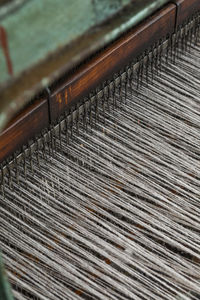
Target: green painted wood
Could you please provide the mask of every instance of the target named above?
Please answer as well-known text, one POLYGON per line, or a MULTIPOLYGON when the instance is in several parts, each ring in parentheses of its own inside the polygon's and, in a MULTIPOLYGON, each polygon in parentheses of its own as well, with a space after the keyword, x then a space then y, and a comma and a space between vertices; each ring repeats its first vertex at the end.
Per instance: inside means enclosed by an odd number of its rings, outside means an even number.
MULTIPOLYGON (((30 0, 28 1, 24 1, 20 8, 10 13, 4 14, 0 21, 1 26, 5 29, 7 35, 9 50, 13 67, 13 72, 14 76, 25 70, 42 59, 46 56, 55 51, 57 48, 70 43, 75 39, 85 33, 88 29, 104 20, 119 10, 131 0, 113 0, 107 1, 103 0, 99 1, 95 0, 69 0, 65 1, 61 0, 30 0)), ((0 73, 0 84, 6 80, 9 79, 10 75, 7 69, 5 57, 3 51, 0 51, 0 60, 2 63, 0 73)), ((15 2, 14 0, 12 6, 15 2)))
POLYGON ((0 131, 15 113, 30 101, 36 92, 51 84, 54 80, 61 76, 90 55, 102 48, 114 40, 124 32, 137 24, 169 1, 170 0, 57 0, 13 0, 9 5, 0 7, 0 40, 6 32, 7 42, 7 53, 2 46, 2 40, 0 43, 0 111, 0 131), (12 65, 9 69, 9 61, 12 65), (15 5, 15 9, 11 8, 15 5), (5 7, 8 7, 6 12, 5 7))
POLYGON ((10 285, 8 281, 8 279, 4 268, 2 258, 0 253, 0 300, 14 300, 11 290, 10 285))

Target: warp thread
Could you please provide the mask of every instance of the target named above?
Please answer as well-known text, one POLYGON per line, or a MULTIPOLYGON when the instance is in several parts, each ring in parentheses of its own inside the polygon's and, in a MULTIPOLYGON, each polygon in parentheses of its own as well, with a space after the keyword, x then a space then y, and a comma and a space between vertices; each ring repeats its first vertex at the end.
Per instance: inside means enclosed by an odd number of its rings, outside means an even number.
POLYGON ((12 187, 5 183, 5 195, 0 198, 0 244, 16 300, 27 299, 53 300, 58 299, 180 299, 200 299, 200 201, 199 197, 200 191, 200 111, 199 107, 200 85, 200 45, 193 45, 190 52, 178 58, 176 64, 163 62, 160 74, 154 74, 154 81, 147 87, 145 83, 136 91, 130 82, 123 84, 105 99, 98 99, 98 112, 95 106, 87 115, 87 131, 84 124, 80 122, 79 128, 69 128, 74 139, 68 139, 65 133, 61 133, 61 143, 54 137, 57 147, 44 157, 41 150, 26 165, 26 179, 23 175, 23 162, 19 167, 19 185, 13 177, 12 187), (91 115, 96 121, 91 128, 91 115), (104 109, 114 106, 114 110, 104 109))

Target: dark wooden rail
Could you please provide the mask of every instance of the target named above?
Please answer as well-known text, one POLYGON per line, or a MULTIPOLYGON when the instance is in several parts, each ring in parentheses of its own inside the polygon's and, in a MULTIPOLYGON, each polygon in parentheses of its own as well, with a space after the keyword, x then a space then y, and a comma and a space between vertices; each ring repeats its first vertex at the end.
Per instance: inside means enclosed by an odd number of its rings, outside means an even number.
POLYGON ((137 27, 121 38, 103 52, 94 58, 88 63, 81 67, 75 74, 68 78, 64 84, 52 93, 50 104, 51 119, 56 120, 60 114, 62 114, 66 107, 80 99, 88 93, 94 87, 104 80, 108 79, 110 75, 119 70, 128 63, 132 59, 136 57, 148 47, 152 45, 155 42, 169 34, 173 33, 175 25, 176 7, 174 4, 169 4, 137 27))
POLYGON ((171 0, 177 7, 176 24, 178 26, 182 24, 187 20, 188 16, 190 16, 192 15, 199 10, 200 10, 200 0, 171 0))
POLYGON ((17 150, 30 139, 34 137, 36 134, 40 133, 42 129, 48 127, 49 125, 48 104, 47 100, 37 100, 36 102, 28 107, 16 117, 13 121, 9 123, 7 127, 0 135, 0 163, 7 157, 17 150))
POLYGON ((50 121, 55 122, 60 115, 71 105, 82 99, 89 91, 100 83, 110 77, 113 73, 118 71, 135 57, 136 57, 148 47, 152 45, 161 38, 165 38, 169 34, 175 32, 176 26, 184 23, 186 19, 200 9, 200 0, 170 0, 174 3, 170 3, 133 29, 95 56, 88 62, 82 65, 74 74, 69 76, 62 85, 52 91, 49 99, 44 99, 38 100, 18 115, 7 127, 0 135, 0 162, 4 161, 7 157, 20 148, 25 143, 36 135, 44 128, 49 126, 50 121))

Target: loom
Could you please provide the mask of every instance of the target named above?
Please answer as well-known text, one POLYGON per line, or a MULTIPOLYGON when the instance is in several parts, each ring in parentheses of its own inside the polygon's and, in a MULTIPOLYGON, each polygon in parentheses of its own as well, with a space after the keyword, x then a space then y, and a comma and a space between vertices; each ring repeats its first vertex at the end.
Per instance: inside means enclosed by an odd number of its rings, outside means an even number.
MULTIPOLYGON (((52 172, 45 165, 45 160, 50 160, 60 170, 66 164, 60 165, 64 156, 79 166, 81 174, 85 162, 87 177, 91 179, 89 171, 98 173, 98 161, 91 164, 93 154, 98 146, 93 148, 90 144, 94 143, 92 130, 106 131, 106 111, 118 109, 123 111, 127 99, 132 115, 127 112, 128 117, 134 116, 134 110, 129 102, 130 92, 133 103, 140 107, 139 97, 148 97, 148 91, 154 83, 154 78, 161 96, 164 89, 158 78, 164 67, 168 77, 168 65, 179 67, 183 55, 185 64, 188 54, 193 55, 191 59, 195 69, 194 57, 197 56, 197 73, 199 61, 198 51, 192 46, 199 47, 200 0, 146 0, 124 1, 89 1, 95 15, 94 19, 77 38, 69 40, 52 50, 46 49, 43 56, 18 71, 9 49, 15 43, 9 40, 9 17, 20 15, 20 11, 33 1, 28 1, 3 1, 0 12, 0 42, 4 64, 4 73, 0 82, 0 129, 1 197, 0 203, 1 209, 0 222, 2 229, 0 240, 5 268, 0 257, 0 299, 83 299, 167 299, 160 288, 152 290, 150 285, 148 293, 146 280, 159 281, 170 290, 168 299, 199 299, 200 291, 192 280, 191 286, 181 273, 174 277, 174 282, 168 281, 168 277, 162 277, 168 267, 163 272, 161 264, 158 273, 139 272, 144 278, 144 295, 141 294, 142 285, 134 291, 126 292, 120 284, 111 293, 108 286, 113 284, 112 272, 103 278, 103 266, 99 263, 95 275, 92 267, 84 265, 79 274, 64 265, 59 274, 60 265, 56 267, 56 258, 49 271, 47 283, 41 281, 40 289, 36 279, 36 284, 27 276, 26 259, 30 261, 30 271, 37 275, 38 265, 48 263, 49 255, 42 247, 47 247, 49 251, 60 244, 67 248, 71 246, 64 243, 65 233, 58 232, 58 238, 50 242, 49 231, 44 238, 44 243, 30 254, 23 241, 22 247, 3 236, 6 226, 3 220, 3 212, 6 207, 6 197, 16 199, 25 195, 27 179, 27 197, 31 199, 32 173, 41 174, 41 178, 47 186, 44 192, 57 201, 57 196, 65 190, 65 177, 52 172), (56 285, 51 287, 51 275, 56 277, 58 291, 64 289, 64 295, 52 293, 56 289, 56 285), (78 146, 89 148, 81 153, 84 164, 78 156, 78 146), (17 264, 21 255, 25 257, 21 270, 17 264), (87 288, 81 283, 86 272, 88 277, 87 288), (48 177, 54 185, 60 187, 55 189, 49 186, 48 177), (16 264, 13 258, 16 250, 16 264), (91 281, 95 284, 90 290, 91 281), (177 294, 176 287, 175 277, 177 281, 177 294)), ((184 252, 186 242, 179 250, 175 242, 170 245, 170 237, 166 249, 171 253, 175 253, 178 262, 181 254, 188 262, 188 273, 192 277, 192 265, 190 259, 195 262, 194 277, 199 279, 198 274, 199 257, 184 252)), ((88 211, 108 220, 113 208, 106 202, 105 210, 97 200, 96 210, 89 203, 89 199, 86 205, 88 211)), ((138 269, 136 264, 129 269, 119 265, 118 256, 112 258, 119 273, 130 274, 126 284, 131 286, 136 277, 133 271, 138 269)), ((120 190, 127 193, 127 198, 135 193, 129 185, 122 181, 111 184, 108 172, 104 170, 108 179, 108 194, 115 186, 120 190)), ((119 127, 119 137, 127 147, 123 122, 118 125, 118 119, 109 115, 108 122, 119 127)), ((22 225, 21 221, 31 223, 27 216, 29 207, 21 204, 24 209, 24 219, 20 209, 15 212, 17 218, 19 213, 19 223, 16 227, 16 234, 22 225)), ((74 178, 66 188, 66 194, 79 182, 76 168, 72 163, 71 167, 74 171, 74 178)), ((119 155, 112 149, 113 156, 123 165, 126 159, 121 152, 119 155)), ((103 248, 102 253, 106 265, 110 266, 112 259, 103 248)), ((199 97, 198 80, 194 75, 194 84, 189 87, 197 92, 195 97, 199 97)), ((96 241, 100 243, 101 222, 97 220, 96 241)), ((104 184, 101 189, 93 192, 95 198, 102 197, 104 184)), ((96 248, 88 242, 91 254, 98 257, 96 248)), ((76 235, 81 225, 68 225, 70 229, 77 226, 77 232, 74 231, 74 240, 79 239, 76 235)), ((113 237, 112 243, 121 250, 123 246, 113 237)), ((113 217, 113 225, 121 211, 120 205, 113 217)), ((80 188, 84 195, 87 184, 80 181, 80 188)), ((186 219, 180 224, 187 228, 188 236, 190 226, 186 219)), ((105 138, 101 148, 105 150, 110 141, 105 138)), ((136 225, 138 232, 144 228, 144 222, 136 225)), ((55 201, 54 213, 59 215, 59 207, 55 201)), ((84 241, 80 239, 80 248, 85 249, 84 241)), ((63 203, 60 212, 64 220, 63 203)), ((191 145, 192 159, 196 156, 191 145)), ((84 253, 79 251, 77 262, 84 253)), ((75 214, 71 206, 69 201, 70 213, 75 214)), ((102 151, 105 164, 107 155, 102 151)), ((187 64, 188 76, 192 75, 187 64)), ((15 222, 14 213, 10 222, 15 222)), ((118 134, 116 133, 114 140, 118 141, 118 134)), ((35 223, 31 230, 37 230, 35 223)), ((22 235, 26 233, 26 228, 23 228, 22 235)), ((76 258, 69 257, 70 263, 76 258)), ((38 216, 38 224, 43 223, 38 216)), ((150 211, 152 206, 151 200, 149 203, 150 211)), ((179 117, 174 118, 174 125, 179 117)), ((32 241, 27 239, 27 246, 32 241)), ((155 92, 152 87, 150 94, 155 92)), ((197 180, 198 175, 192 176, 197 180)), ((174 74, 174 81, 178 75, 174 74)), ((184 81, 184 74, 180 79, 184 81)), ((38 190, 34 187, 34 194, 38 190)), ((179 192, 173 190, 174 195, 179 192)), ((161 251, 159 247, 154 251, 161 251)), ((128 267, 131 262, 126 262, 128 267)), ((95 200, 91 197, 91 203, 95 200)), ((63 253, 63 259, 67 260, 63 253)), ((153 264, 149 267, 153 270, 153 264)), ((60 23, 64 22, 61 17, 60 23)), ((128 171, 129 165, 126 161, 128 171)), ((88 229, 90 223, 88 218, 88 229)))

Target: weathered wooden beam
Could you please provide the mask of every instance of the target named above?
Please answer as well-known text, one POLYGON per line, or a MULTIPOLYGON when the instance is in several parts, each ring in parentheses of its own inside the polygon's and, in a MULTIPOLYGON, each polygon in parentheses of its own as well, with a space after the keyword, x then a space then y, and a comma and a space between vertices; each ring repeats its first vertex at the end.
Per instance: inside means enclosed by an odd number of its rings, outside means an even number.
POLYGON ((200 10, 200 0, 171 0, 177 7, 176 21, 176 25, 177 27, 182 24, 187 20, 189 16, 191 16, 195 13, 200 10))
POLYGON ((82 98, 93 88, 103 81, 109 78, 113 73, 118 71, 129 62, 136 57, 147 48, 154 44, 154 42, 174 32, 175 24, 176 8, 174 4, 168 4, 167 6, 147 19, 138 26, 125 35, 123 36, 106 50, 95 57, 91 61, 84 65, 74 74, 68 78, 64 84, 53 92, 50 101, 51 120, 56 120, 70 104, 74 104, 78 100, 82 98))
MULTIPOLYGON (((0 162, 19 149, 25 143, 44 128, 50 126, 50 119, 53 123, 69 106, 74 104, 86 95, 95 87, 100 83, 110 77, 113 73, 118 71, 125 65, 138 55, 145 49, 161 38, 165 38, 167 34, 172 34, 175 30, 176 20, 178 5, 172 4, 167 4, 166 6, 141 23, 126 34, 122 35, 119 39, 95 56, 89 61, 80 66, 73 74, 66 77, 61 86, 55 87, 49 99, 39 100, 26 109, 16 118, 10 123, 0 136, 0 162)), ((199 9, 199 3, 195 1, 194 8, 187 12, 192 14, 199 9)), ((185 5, 182 0, 177 0, 179 5, 184 5, 181 9, 188 7, 188 2, 186 0, 185 5)), ((183 22, 190 16, 185 12, 185 16, 183 22)))
MULTIPOLYGON (((53 0, 42 1, 38 0, 31 0, 27 1, 21 0, 16 3, 23 3, 18 9, 20 19, 16 22, 15 18, 10 14, 8 19, 2 21, 1 16, 2 9, 0 9, 0 25, 7 34, 8 41, 7 46, 7 53, 9 49, 12 63, 13 76, 0 87, 0 131, 11 118, 29 102, 31 98, 40 91, 86 59, 113 41, 125 32, 143 20, 165 4, 170 0, 120 0, 120 6, 116 5, 117 0, 86 0, 84 5, 82 0, 73 0, 67 1, 67 6, 64 0, 59 0, 59 6, 55 4, 53 0), (40 14, 39 8, 43 7, 46 2, 46 6, 40 14), (113 3, 115 3, 116 10, 112 11, 113 3), (32 21, 30 13, 33 9, 33 14, 32 21), (36 14, 38 17, 36 23, 34 17, 36 14), (85 7, 87 3, 90 8, 85 7), (89 27, 85 25, 89 22, 89 27), (94 7, 97 12, 94 12, 94 7), (102 19, 99 20, 100 15, 102 19)), ((1 67, 8 68, 1 58, 2 63, 1 67)))
POLYGON ((47 100, 38 100, 34 103, 21 112, 7 127, 0 135, 0 162, 4 161, 8 157, 15 151, 20 149, 20 147, 35 136, 37 134, 41 132, 41 130, 49 126, 48 104, 47 100))

